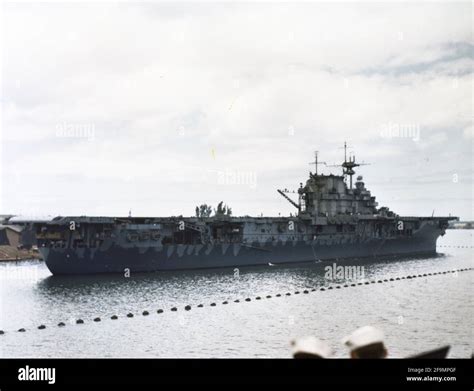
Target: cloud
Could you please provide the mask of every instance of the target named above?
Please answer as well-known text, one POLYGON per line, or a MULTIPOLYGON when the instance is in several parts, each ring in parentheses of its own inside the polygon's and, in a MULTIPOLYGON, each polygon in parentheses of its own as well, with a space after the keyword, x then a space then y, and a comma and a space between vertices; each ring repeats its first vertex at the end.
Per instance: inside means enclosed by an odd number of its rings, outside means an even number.
MULTIPOLYGON (((470 4, 334 4, 312 3, 286 4, 244 3, 227 4, 111 3, 9 4, 4 5, 2 104, 3 173, 2 212, 21 212, 36 204, 48 213, 95 214, 119 214, 131 206, 140 214, 193 214, 194 205, 211 199, 232 202, 234 213, 286 213, 292 209, 275 192, 275 188, 296 186, 305 179, 315 148, 327 162, 340 162, 342 142, 348 139, 358 157, 374 162, 365 168, 367 185, 379 182, 388 172, 417 179, 441 170, 458 171, 472 162, 472 25, 470 4), (217 170, 256 173, 258 186, 220 185, 211 174, 217 170), (415 129, 417 137, 400 132, 387 138, 384 129, 415 129), (110 200, 93 206, 95 198, 110 200)), ((449 179, 442 185, 421 182, 425 193, 439 194, 440 211, 468 215, 473 207, 467 203, 455 205, 444 202, 440 187, 451 188, 449 179)), ((402 213, 427 212, 418 186, 405 188, 406 196, 419 200, 409 205, 395 202, 388 206, 402 213)), ((471 194, 471 179, 455 188, 463 195, 471 194)), ((389 191, 378 187, 375 194, 387 199, 389 191)))

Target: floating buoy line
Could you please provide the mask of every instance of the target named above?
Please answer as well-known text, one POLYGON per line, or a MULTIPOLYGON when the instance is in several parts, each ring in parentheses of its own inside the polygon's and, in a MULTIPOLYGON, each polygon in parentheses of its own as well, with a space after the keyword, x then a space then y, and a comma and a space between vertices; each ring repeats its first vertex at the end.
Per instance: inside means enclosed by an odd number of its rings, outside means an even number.
MULTIPOLYGON (((303 294, 307 294, 318 291, 323 292, 327 290, 340 289, 360 286, 365 285, 379 284, 383 283, 427 277, 439 275, 443 275, 474 270, 474 268, 463 268, 445 271, 415 274, 400 277, 382 278, 361 282, 346 283, 342 285, 340 284, 334 284, 326 286, 322 286, 315 288, 305 288, 303 291, 287 292, 283 294, 279 293, 272 295, 260 296, 256 296, 254 300, 270 299, 274 297, 279 297, 303 294)), ((251 302, 252 298, 248 297, 242 300, 236 299, 232 301, 235 303, 239 303, 242 301, 251 302)), ((86 322, 80 318, 75 320, 75 324, 80 325, 86 322)), ((147 316, 152 313, 144 309, 141 313, 142 316, 147 316)), ((102 321, 102 317, 96 317, 91 320, 97 323, 102 321)), ((65 327, 67 323, 63 322, 59 322, 55 327, 65 327)), ((14 332, 24 333, 28 330, 25 328, 20 328, 14 332)), ((119 320, 119 315, 111 315, 110 320, 119 320)), ((190 311, 192 308, 191 304, 183 307, 185 311, 190 311)), ((178 306, 170 307, 171 312, 178 312, 178 306)), ((131 313, 128 313, 122 317, 133 318, 135 314, 131 313)), ((42 324, 36 327, 41 330, 47 329, 46 325, 42 324)), ((158 309, 155 313, 160 314, 164 313, 165 309, 158 309)), ((217 302, 213 302, 208 305, 212 307, 217 306, 217 302)), ((4 330, 0 330, 0 335, 4 335, 8 332, 4 330)), ((229 301, 225 300, 220 304, 225 305, 229 304, 229 301)), ((203 304, 199 304, 195 307, 202 308, 206 306, 203 304)))

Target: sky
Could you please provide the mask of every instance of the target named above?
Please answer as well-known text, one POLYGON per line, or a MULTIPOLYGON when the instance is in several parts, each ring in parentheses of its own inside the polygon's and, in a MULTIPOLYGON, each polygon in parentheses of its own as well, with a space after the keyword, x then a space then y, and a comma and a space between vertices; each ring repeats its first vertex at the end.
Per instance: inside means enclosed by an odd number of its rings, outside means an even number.
POLYGON ((443 2, 257 3, 252 2, 176 3, 124 1, 95 4, 87 2, 3 3, 1 7, 0 138, 1 142, 0 213, 28 216, 85 215, 184 216, 194 215, 195 206, 205 203, 215 206, 221 200, 232 207, 233 215, 289 215, 297 210, 277 193, 276 189, 297 189, 313 169, 314 152, 319 150, 319 172, 341 174, 341 168, 330 166, 342 163, 344 140, 358 161, 368 163, 357 170, 381 206, 387 206, 400 215, 453 215, 473 220, 473 59, 472 4, 443 2))

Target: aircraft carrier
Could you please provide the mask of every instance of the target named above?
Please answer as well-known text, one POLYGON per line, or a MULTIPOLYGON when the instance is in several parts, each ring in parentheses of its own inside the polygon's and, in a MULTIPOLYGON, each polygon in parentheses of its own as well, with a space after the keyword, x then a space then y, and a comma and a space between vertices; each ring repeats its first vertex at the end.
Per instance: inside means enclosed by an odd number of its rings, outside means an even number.
POLYGON ((379 208, 375 198, 366 187, 362 177, 358 176, 353 184, 354 169, 360 165, 353 156, 348 156, 345 145, 341 175, 319 175, 317 154, 314 162, 315 172, 311 172, 305 184, 301 183, 297 191, 279 190, 277 191, 295 207, 295 213, 289 217, 235 217, 218 209, 214 215, 203 213, 196 207, 196 217, 86 217, 60 216, 49 220, 35 221, 16 220, 15 224, 24 224, 22 239, 25 246, 37 245, 51 273, 56 275, 102 273, 126 273, 226 267, 230 268, 246 266, 363 258, 391 255, 426 254, 435 253, 437 237, 444 234, 450 220, 456 220, 456 217, 421 217, 399 216, 385 207, 379 208))

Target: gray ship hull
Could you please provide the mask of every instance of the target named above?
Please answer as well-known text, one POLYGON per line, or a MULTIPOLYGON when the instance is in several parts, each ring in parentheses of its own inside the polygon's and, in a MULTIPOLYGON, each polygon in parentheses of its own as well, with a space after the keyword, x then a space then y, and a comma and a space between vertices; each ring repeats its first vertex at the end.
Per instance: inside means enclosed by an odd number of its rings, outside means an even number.
POLYGON ((409 237, 386 239, 372 239, 359 242, 346 242, 342 239, 336 239, 323 244, 317 241, 301 241, 273 242, 246 244, 240 243, 228 244, 188 245, 184 244, 149 247, 135 247, 125 248, 112 243, 104 248, 92 250, 88 248, 79 249, 65 248, 40 248, 47 266, 53 274, 125 273, 182 270, 214 268, 230 268, 274 264, 287 264, 320 261, 349 259, 392 255, 431 254, 436 253, 436 241, 442 230, 428 225, 416 235, 409 237))
MULTIPOLYGON (((321 261, 426 254, 436 253, 436 240, 456 217, 433 217, 399 216, 386 207, 379 208, 376 199, 365 186, 361 175, 353 185, 354 168, 359 166, 353 155, 348 158, 345 152, 342 175, 310 173, 305 185, 301 183, 297 191, 279 190, 277 191, 297 209, 296 215, 271 217, 232 216, 232 211, 221 200, 212 216, 212 208, 205 204, 196 207, 194 216, 148 217, 58 216, 53 219, 33 222, 24 220, 23 245, 28 246, 37 245, 40 249, 47 266, 53 274, 122 273, 222 268, 299 263, 321 261), (291 199, 298 195, 298 202, 291 199)), ((315 160, 316 169, 318 164, 316 153, 315 160)))

